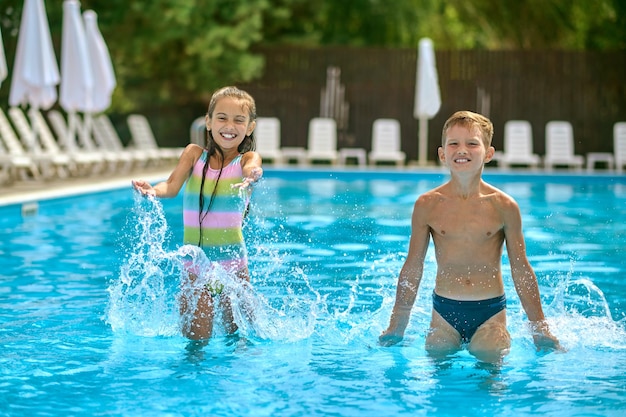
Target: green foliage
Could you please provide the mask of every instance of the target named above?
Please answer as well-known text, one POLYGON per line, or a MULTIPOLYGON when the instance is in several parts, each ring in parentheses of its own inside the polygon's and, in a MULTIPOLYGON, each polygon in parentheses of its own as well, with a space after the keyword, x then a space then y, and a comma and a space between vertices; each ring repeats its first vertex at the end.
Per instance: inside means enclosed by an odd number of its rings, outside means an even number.
MULTIPOLYGON (((106 37, 114 56, 119 84, 118 88, 124 92, 123 97, 138 106, 164 102, 183 104, 193 101, 208 102, 208 95, 215 89, 225 84, 249 81, 261 73, 263 66, 263 57, 250 52, 251 46, 262 39, 263 12, 270 6, 266 0, 154 0, 149 2, 128 2, 122 20, 116 22, 106 37)), ((104 33, 104 21, 101 28, 104 33)))
POLYGON ((624 48, 626 39, 626 26, 624 21, 626 9, 623 0, 520 0, 508 2, 493 0, 449 0, 450 4, 458 11, 461 20, 471 29, 481 28, 489 35, 475 46, 493 49, 606 49, 624 48))
MULTIPOLYGON (((98 14, 99 25, 111 53, 118 82, 114 97, 112 110, 124 112, 162 104, 186 105, 192 103, 206 103, 212 90, 224 85, 248 82, 263 75, 264 58, 253 52, 256 45, 281 44, 308 46, 335 45, 396 47, 416 47, 420 37, 431 37, 438 49, 467 49, 474 48, 497 49, 624 49, 626 45, 626 3, 622 0, 392 0, 162 0, 140 1, 116 0, 82 0, 81 10, 94 9, 98 14)), ((23 0, 3 0, 0 4, 0 23, 9 66, 13 64, 23 0)), ((59 62, 63 2, 48 0, 45 4, 59 62)), ((9 80, 3 82, 0 99, 8 98, 9 80)))

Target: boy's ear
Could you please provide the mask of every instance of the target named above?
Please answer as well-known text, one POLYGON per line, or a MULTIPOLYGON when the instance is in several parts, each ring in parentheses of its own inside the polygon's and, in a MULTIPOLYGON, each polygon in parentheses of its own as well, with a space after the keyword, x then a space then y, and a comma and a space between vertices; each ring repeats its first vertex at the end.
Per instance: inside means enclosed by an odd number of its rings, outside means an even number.
POLYGON ((437 150, 439 158, 439 159, 443 164, 445 161, 445 154, 443 148, 444 147, 439 146, 437 150))
POLYGON ((495 148, 492 146, 490 146, 487 150, 486 155, 484 161, 484 163, 488 163, 489 162, 493 159, 495 152, 495 148))

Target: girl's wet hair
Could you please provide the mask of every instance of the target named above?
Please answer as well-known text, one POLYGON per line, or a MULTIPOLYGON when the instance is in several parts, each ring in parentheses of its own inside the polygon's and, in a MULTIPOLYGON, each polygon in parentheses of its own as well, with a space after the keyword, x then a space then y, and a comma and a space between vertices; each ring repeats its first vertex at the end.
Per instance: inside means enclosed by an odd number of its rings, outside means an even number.
POLYGON ((480 114, 468 111, 456 111, 445 123, 442 130, 442 145, 445 146, 446 136, 447 130, 453 126, 458 125, 469 129, 476 128, 479 130, 483 142, 486 149, 491 146, 493 134, 493 124, 488 118, 480 114))
MULTIPOLYGON (((211 131, 205 128, 205 147, 208 153, 202 172, 199 200, 199 225, 200 225, 198 246, 202 245, 202 222, 212 207, 217 191, 217 186, 224 167, 224 156, 223 151, 214 139, 211 131), (210 162, 210 157, 219 153, 221 164, 217 179, 207 208, 204 210, 205 201, 203 192, 206 175, 210 162)), ((216 107, 218 101, 223 98, 231 98, 237 100, 241 104, 242 108, 248 112, 249 119, 249 123, 253 122, 257 118, 255 101, 249 93, 234 86, 228 86, 215 91, 209 103, 207 114, 210 119, 216 107)), ((238 152, 242 154, 246 152, 255 150, 255 144, 254 131, 248 136, 246 136, 238 148, 238 152)))

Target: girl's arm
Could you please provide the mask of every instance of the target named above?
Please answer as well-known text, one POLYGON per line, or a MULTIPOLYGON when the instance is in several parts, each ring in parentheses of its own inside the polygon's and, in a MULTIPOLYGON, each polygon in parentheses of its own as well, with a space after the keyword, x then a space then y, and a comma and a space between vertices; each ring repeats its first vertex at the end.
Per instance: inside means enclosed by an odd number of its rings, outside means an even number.
POLYGON ((161 198, 171 198, 176 196, 189 176, 195 164, 202 154, 203 148, 194 144, 189 144, 182 153, 176 166, 167 180, 152 186, 147 182, 142 180, 134 180, 132 183, 134 188, 143 194, 161 198))
POLYGON ((243 179, 242 183, 236 184, 234 185, 243 189, 247 188, 251 185, 255 183, 261 178, 263 174, 262 163, 262 159, 258 152, 250 151, 243 154, 241 161, 243 179))

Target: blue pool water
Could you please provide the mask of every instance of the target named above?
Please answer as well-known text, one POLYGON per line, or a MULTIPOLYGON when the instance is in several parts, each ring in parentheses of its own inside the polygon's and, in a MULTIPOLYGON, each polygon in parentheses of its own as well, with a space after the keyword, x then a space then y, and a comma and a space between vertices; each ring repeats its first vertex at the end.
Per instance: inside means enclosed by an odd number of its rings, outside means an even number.
POLYGON ((254 195, 246 229, 253 289, 241 292, 238 302, 255 304, 255 321, 239 317, 240 332, 229 337, 217 326, 214 338, 204 347, 179 336, 176 300, 182 234, 180 198, 160 202, 136 197, 129 188, 88 195, 42 201, 36 207, 0 206, 0 416, 138 416, 532 416, 622 416, 626 411, 626 287, 623 280, 626 269, 626 176, 513 175, 485 173, 486 180, 516 197, 522 211, 529 258, 537 273, 547 318, 567 351, 563 353, 536 353, 508 273, 508 259, 503 258, 510 330, 513 338, 511 353, 500 367, 481 365, 464 351, 445 361, 435 362, 425 354, 424 341, 429 321, 435 264, 432 248, 428 251, 424 278, 404 341, 393 347, 379 347, 377 337, 387 325, 395 291, 397 275, 406 254, 413 203, 419 194, 445 180, 444 173, 286 171, 269 169, 254 195))

